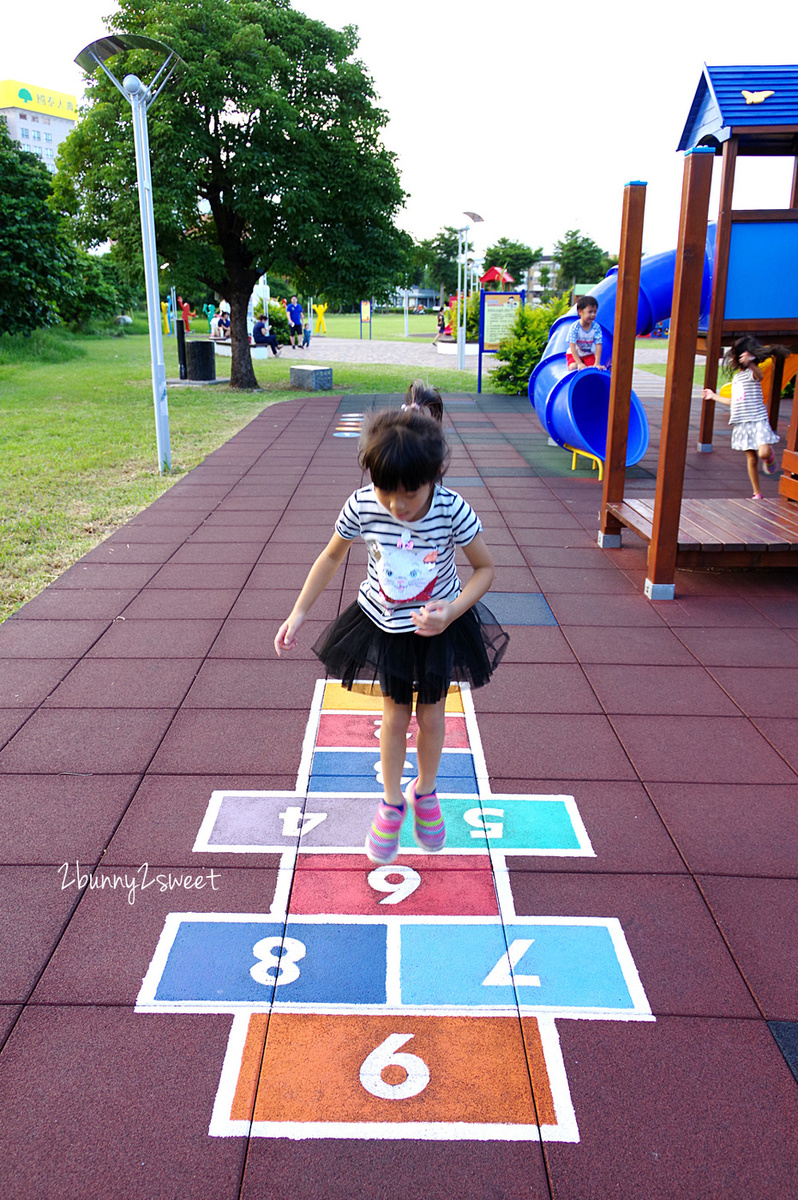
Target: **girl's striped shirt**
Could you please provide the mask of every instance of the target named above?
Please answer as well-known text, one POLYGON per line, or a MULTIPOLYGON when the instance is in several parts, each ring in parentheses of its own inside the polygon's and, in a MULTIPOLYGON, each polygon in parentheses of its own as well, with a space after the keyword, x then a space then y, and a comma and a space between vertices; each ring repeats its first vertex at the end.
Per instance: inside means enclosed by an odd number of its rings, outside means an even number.
POLYGON ((757 422, 761 420, 768 420, 768 414, 764 402, 761 384, 755 378, 750 367, 739 371, 733 376, 729 424, 740 424, 744 422, 757 422))
POLYGON ((413 632, 415 628, 410 616, 429 600, 452 601, 462 590, 455 563, 455 546, 469 544, 483 528, 481 522, 472 508, 456 493, 441 485, 435 485, 429 511, 416 522, 399 522, 377 499, 373 485, 356 490, 346 502, 335 524, 335 531, 347 541, 362 535, 368 551, 368 574, 359 591, 358 603, 371 620, 386 632, 413 632))

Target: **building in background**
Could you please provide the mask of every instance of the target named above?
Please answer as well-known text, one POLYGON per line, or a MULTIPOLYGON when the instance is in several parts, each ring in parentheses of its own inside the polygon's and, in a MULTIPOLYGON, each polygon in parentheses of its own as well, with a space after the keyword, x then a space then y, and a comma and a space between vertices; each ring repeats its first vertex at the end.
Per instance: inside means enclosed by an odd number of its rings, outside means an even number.
POLYGON ((0 80, 0 119, 4 121, 13 140, 20 146, 38 156, 51 171, 55 171, 55 160, 58 148, 76 123, 77 115, 77 101, 75 96, 14 80, 0 80))

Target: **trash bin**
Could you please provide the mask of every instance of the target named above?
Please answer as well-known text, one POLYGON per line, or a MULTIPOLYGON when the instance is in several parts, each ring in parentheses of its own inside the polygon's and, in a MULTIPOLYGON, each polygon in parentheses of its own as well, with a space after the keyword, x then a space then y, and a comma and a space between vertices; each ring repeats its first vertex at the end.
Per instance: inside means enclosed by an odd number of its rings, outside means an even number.
POLYGON ((187 377, 189 381, 215 381, 216 377, 215 364, 215 346, 213 342, 208 340, 191 340, 186 342, 187 377))

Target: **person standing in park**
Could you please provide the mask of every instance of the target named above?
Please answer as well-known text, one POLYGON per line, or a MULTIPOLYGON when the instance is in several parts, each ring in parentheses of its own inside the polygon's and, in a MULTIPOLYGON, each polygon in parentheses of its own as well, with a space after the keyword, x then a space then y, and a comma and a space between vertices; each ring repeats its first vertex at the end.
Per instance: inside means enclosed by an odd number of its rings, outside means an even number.
POLYGON ((301 305, 298 302, 296 296, 291 296, 291 302, 287 307, 287 311, 289 322, 289 334, 291 347, 295 348, 295 339, 296 337, 301 348, 303 335, 303 313, 301 305))

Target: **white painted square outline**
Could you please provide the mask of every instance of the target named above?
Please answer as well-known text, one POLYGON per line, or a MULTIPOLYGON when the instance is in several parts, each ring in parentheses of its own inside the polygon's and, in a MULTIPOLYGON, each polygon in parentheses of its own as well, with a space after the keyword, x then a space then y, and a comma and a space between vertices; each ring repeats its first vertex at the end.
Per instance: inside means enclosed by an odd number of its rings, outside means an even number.
MULTIPOLYGON (((375 792, 308 792, 315 743, 321 716, 326 683, 341 683, 337 680, 318 679, 315 684, 309 717, 304 734, 296 785, 294 791, 247 791, 235 789, 215 790, 212 794, 192 848, 193 852, 244 854, 281 854, 291 849, 284 842, 275 845, 210 843, 209 839, 215 827, 224 798, 230 794, 251 798, 296 800, 303 804, 337 798, 375 798, 375 792)), ((450 753, 471 754, 477 783, 476 802, 491 801, 560 802, 568 815, 577 843, 573 849, 527 848, 494 849, 490 844, 477 844, 472 848, 445 849, 440 853, 447 855, 497 854, 530 857, 596 857, 585 826, 573 796, 492 793, 475 710, 469 684, 459 685, 470 749, 451 749, 450 753)), ((363 855, 362 847, 311 847, 300 847, 303 854, 363 855)), ((323 710, 330 715, 349 714, 358 710, 323 710)), ((463 793, 439 793, 444 799, 460 799, 463 793)), ((340 752, 357 748, 324 747, 325 751, 340 752)))
MULTIPOLYGON (((273 900, 268 914, 168 914, 136 1002, 135 1012, 232 1012, 233 1019, 208 1131, 209 1136, 286 1137, 293 1140, 332 1138, 403 1140, 475 1140, 579 1142, 579 1134, 556 1026, 557 1018, 655 1021, 618 918, 516 917, 506 855, 596 857, 573 796, 527 796, 492 793, 470 688, 465 684, 459 686, 477 783, 477 800, 562 800, 578 842, 577 850, 500 850, 491 846, 443 853, 489 854, 497 892, 498 918, 445 918, 445 923, 492 923, 507 928, 538 923, 605 925, 634 1008, 630 1010, 580 1010, 520 1005, 517 990, 515 1008, 418 1009, 401 1005, 399 994, 391 989, 390 977, 399 942, 389 937, 386 956, 386 1006, 284 1006, 272 999, 265 1005, 239 1004, 219 1006, 156 1002, 155 993, 182 921, 264 921, 283 924, 284 934, 288 924, 287 906, 299 848, 299 838, 294 847, 226 846, 208 843, 226 792, 214 790, 193 846, 194 852, 247 853, 281 853, 273 900), (316 1012, 413 1015, 468 1015, 476 1019, 516 1016, 536 1017, 556 1116, 555 1125, 501 1125, 431 1122, 366 1123, 233 1121, 229 1115, 239 1076, 249 1021, 254 1012, 316 1012)), ((242 795, 306 801, 312 761, 327 679, 317 680, 303 742, 295 791, 237 792, 242 795)), ((333 914, 305 916, 292 914, 304 923, 328 923, 332 920, 397 925, 397 933, 403 923, 444 923, 442 917, 337 917, 333 914)), ((301 853, 363 853, 360 849, 326 847, 301 853)), ((313 793, 313 799, 346 795, 353 793, 313 793)))

